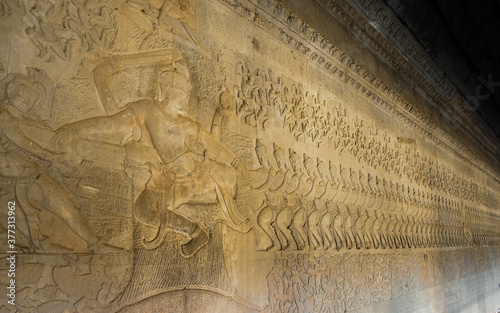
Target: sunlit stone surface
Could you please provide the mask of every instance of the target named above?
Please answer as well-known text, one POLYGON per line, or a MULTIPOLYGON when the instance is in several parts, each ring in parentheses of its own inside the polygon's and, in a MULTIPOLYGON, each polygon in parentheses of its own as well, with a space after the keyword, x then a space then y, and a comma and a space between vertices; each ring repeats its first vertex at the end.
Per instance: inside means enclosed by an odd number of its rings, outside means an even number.
POLYGON ((374 312, 496 312, 500 307, 500 174, 497 160, 486 152, 500 146, 454 87, 382 1, 316 1, 304 6, 303 1, 189 0, 78 1, 74 0, 0 0, 0 69, 1 127, 0 140, 1 312, 218 312, 313 313, 374 312))

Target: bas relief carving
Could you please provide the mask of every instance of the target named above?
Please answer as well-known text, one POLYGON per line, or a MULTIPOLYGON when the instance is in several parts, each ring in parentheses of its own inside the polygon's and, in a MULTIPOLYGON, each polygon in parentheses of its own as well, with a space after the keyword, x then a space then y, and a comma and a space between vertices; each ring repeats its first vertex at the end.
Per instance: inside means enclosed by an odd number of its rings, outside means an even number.
MULTIPOLYGON (((235 155, 218 141, 208 130, 203 128, 198 122, 184 114, 190 88, 187 65, 183 61, 172 55, 172 60, 158 75, 160 94, 157 100, 142 100, 127 104, 118 112, 109 116, 91 118, 64 126, 57 131, 53 140, 54 151, 65 152, 79 138, 97 133, 102 134, 110 133, 117 134, 122 138, 116 145, 121 145, 127 150, 129 145, 141 145, 150 148, 150 156, 141 155, 141 161, 150 168, 151 176, 142 190, 133 191, 137 193, 134 202, 134 217, 143 225, 154 229, 151 237, 144 236, 141 241, 146 249, 155 249, 164 242, 167 230, 183 233, 190 238, 189 242, 181 246, 181 253, 186 257, 191 257, 199 249, 208 243, 209 237, 207 232, 198 222, 190 220, 181 214, 174 212, 181 206, 188 203, 219 203, 230 225, 237 227, 246 221, 235 206, 234 200, 236 180, 247 175, 245 168, 235 155), (168 139, 163 138, 168 133, 168 139)), ((100 99, 104 102, 111 99, 100 99)), ((105 107, 114 105, 103 104, 105 107)))
MULTIPOLYGON (((258 209, 257 222, 261 231, 259 249, 267 250, 274 247, 284 250, 291 248, 301 250, 310 248, 337 249, 345 248, 367 249, 433 247, 465 245, 474 243, 465 214, 467 202, 473 200, 460 195, 459 190, 475 188, 444 165, 436 163, 427 156, 404 147, 386 134, 375 131, 366 131, 362 121, 355 118, 350 123, 347 110, 333 108, 334 114, 319 114, 320 117, 332 117, 330 122, 325 120, 324 125, 331 125, 326 132, 328 139, 323 143, 342 153, 345 146, 355 160, 354 166, 361 169, 348 168, 332 159, 323 161, 318 157, 316 162, 305 153, 301 156, 290 147, 287 152, 275 143, 267 145, 258 140, 255 149, 260 165, 259 172, 267 168, 269 172, 264 183, 259 185, 259 190, 265 191, 262 206, 258 209), (284 172, 279 176, 275 174, 273 163, 284 172), (271 187, 269 182, 277 179, 279 187, 271 187), (408 162, 414 166, 403 168, 403 162, 408 162), (431 190, 438 190, 444 195, 435 195, 431 190), (360 153, 374 156, 359 158, 360 153), (369 165, 362 170, 360 164, 369 165), (269 155, 272 148, 274 160, 269 155), (398 183, 402 178, 407 184, 398 183), (385 177, 378 178, 381 171, 385 177), (293 213, 288 202, 293 204, 293 213), (366 147, 363 142, 371 142, 366 147)), ((318 125, 305 113, 307 97, 301 96, 291 102, 298 104, 289 111, 285 95, 283 101, 269 100, 266 121, 285 130, 296 129, 288 127, 293 119, 293 125, 318 125), (296 115, 287 115, 297 110, 304 110, 296 115)), ((324 138, 299 135, 291 131, 291 135, 295 141, 305 141, 320 147, 314 138, 324 138)), ((304 89, 277 85, 272 93, 281 95, 281 90, 300 90, 304 89)), ((267 103, 259 99, 260 104, 250 116, 259 116, 254 112, 264 112, 261 107, 267 103)), ((247 75, 243 82, 266 81, 247 75)), ((328 110, 327 104, 323 103, 310 111, 328 110)), ((240 122, 256 127, 244 115, 240 122)), ((237 85, 235 97, 243 97, 239 91, 246 89, 237 85)), ((243 98, 240 103, 257 103, 243 98)), ((241 65, 237 65, 237 73, 240 78, 241 65)), ((259 88, 253 87, 254 92, 259 93, 259 88)), ((264 71, 256 70, 256 76, 264 71)), ((278 78, 278 82, 287 80, 278 78)))
POLYGON ((83 51, 90 51, 96 47, 105 48, 113 41, 116 34, 116 28, 115 15, 112 8, 106 2, 98 1, 76 1, 62 0, 60 1, 45 1, 29 2, 20 1, 20 6, 24 7, 24 20, 29 21, 26 25, 25 32, 37 49, 39 57, 48 62, 52 61, 56 57, 66 60, 71 58, 73 46, 76 46, 83 51))
MULTIPOLYGON (((356 105, 288 73, 282 68, 250 59, 245 54, 210 40, 210 30, 200 30, 197 22, 202 21, 192 1, 4 1, 0 1, 1 32, 23 33, 24 44, 31 54, 15 64, 1 51, 0 90, 2 129, 0 135, 0 201, 16 201, 17 307, 0 301, 0 312, 138 312, 156 307, 169 312, 191 311, 272 312, 344 312, 403 297, 423 289, 489 270, 488 247, 498 245, 499 194, 485 174, 460 173, 458 163, 426 149, 430 143, 417 144, 424 136, 402 139, 397 121, 389 127, 380 126, 375 118, 357 111, 356 105), (65 78, 82 79, 88 102, 79 107, 78 91, 69 89, 65 78), (53 64, 67 64, 57 76, 53 64), (446 263, 446 256, 451 250, 455 261, 446 263), (465 267, 466 262, 476 262, 473 269, 465 267), (434 268, 428 258, 442 265, 434 268), (452 276, 456 267, 461 275, 452 276)), ((225 0, 216 5, 199 2, 205 9, 230 14, 235 7, 226 8, 225 0)), ((7 212, 0 210, 1 241, 7 243, 7 212)), ((357 91, 344 81, 341 88, 357 91)), ((5 266, 0 268, 0 275, 7 277, 5 266)))

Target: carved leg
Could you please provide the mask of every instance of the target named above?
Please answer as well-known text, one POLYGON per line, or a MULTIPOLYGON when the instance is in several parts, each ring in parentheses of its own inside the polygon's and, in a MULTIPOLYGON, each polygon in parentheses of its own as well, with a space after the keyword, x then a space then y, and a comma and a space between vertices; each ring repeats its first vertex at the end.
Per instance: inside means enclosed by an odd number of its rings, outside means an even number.
POLYGON ((26 33, 33 43, 34 43, 38 50, 38 57, 44 57, 48 52, 47 48, 41 43, 40 37, 41 37, 39 32, 33 27, 26 29, 26 33))
POLYGON ((181 254, 187 258, 192 256, 202 247, 207 244, 209 240, 209 236, 205 229, 197 222, 192 221, 184 216, 174 212, 170 209, 172 197, 170 192, 166 191, 157 194, 150 189, 145 189, 138 197, 135 202, 134 209, 135 216, 140 223, 151 226, 156 227, 157 230, 155 236, 151 239, 147 239, 143 237, 143 244, 146 249, 155 249, 163 243, 168 229, 183 233, 191 239, 188 243, 181 245, 181 254))
POLYGON ((364 241, 362 227, 363 222, 361 218, 358 218, 358 220, 356 220, 355 227, 355 238, 356 248, 358 249, 362 249, 364 246, 364 241))
POLYGON ((343 247, 346 240, 345 235, 344 237, 343 217, 340 213, 335 218, 333 223, 334 235, 336 245, 336 249, 339 250, 343 247))
POLYGON ((397 223, 394 230, 394 247, 396 248, 400 248, 401 246, 400 235, 400 231, 401 225, 398 224, 400 223, 397 223))
POLYGON ((430 227, 428 223, 426 223, 423 228, 422 232, 423 242, 424 247, 430 247, 431 243, 430 240, 429 231, 430 227))
POLYGON ((375 249, 379 249, 381 245, 381 241, 380 237, 379 230, 374 226, 371 231, 371 236, 373 240, 373 246, 375 249))
MULTIPOLYGON (((19 216, 25 217, 25 224, 20 225, 27 225, 27 236, 30 248, 30 250, 41 249, 39 237, 39 232, 38 225, 40 222, 38 218, 38 214, 40 213, 40 210, 33 207, 28 199, 28 191, 27 193, 28 186, 18 184, 15 190, 17 199, 21 209, 24 214, 19 216)), ((17 233, 22 233, 21 226, 17 226, 17 233)))
POLYGON ((386 235, 386 239, 387 245, 391 250, 394 246, 393 237, 393 228, 392 224, 389 224, 387 228, 386 235))
POLYGON ((277 230, 281 237, 280 241, 282 250, 288 249, 294 241, 292 234, 289 228, 292 223, 293 213, 288 209, 283 209, 277 214, 276 221, 277 230))
POLYGON ((345 240, 346 244, 346 249, 351 249, 354 247, 355 243, 355 238, 353 230, 354 225, 353 227, 352 221, 350 224, 346 223, 344 223, 345 240))
POLYGON ((87 222, 81 214, 79 210, 65 191, 60 185, 47 175, 42 173, 38 176, 36 180, 26 187, 26 194, 29 204, 34 208, 39 210, 44 209, 49 211, 61 217, 70 228, 80 237, 86 242, 91 251, 99 239, 90 229, 87 222))
POLYGON ((383 231, 380 235, 380 246, 383 250, 384 249, 387 247, 387 236, 383 231))
POLYGON ((406 225, 402 225, 401 227, 400 234, 400 238, 401 248, 408 248, 408 245, 406 233, 406 225))
POLYGON ((172 228, 178 230, 187 227, 187 225, 190 225, 190 229, 188 230, 187 235, 191 240, 185 244, 181 245, 181 254, 187 258, 192 256, 202 247, 208 243, 209 239, 209 235, 203 227, 199 223, 191 221, 184 217, 173 212, 171 212, 178 216, 171 216, 175 222, 175 225, 170 225, 178 228, 172 228))
POLYGON ((373 220, 370 218, 369 218, 365 221, 363 229, 363 236, 365 247, 366 249, 370 249, 374 248, 374 239, 372 235, 373 229, 373 220))
POLYGON ((324 249, 327 250, 332 244, 334 242, 334 238, 332 233, 331 228, 333 221, 333 217, 331 213, 326 213, 322 218, 320 222, 321 232, 325 235, 324 242, 324 249))
POLYGON ((322 245, 323 244, 323 240, 319 230, 318 226, 320 219, 319 213, 317 212, 312 212, 308 218, 309 233, 310 241, 314 248, 315 249, 322 245))
POLYGON ((416 224, 415 223, 412 227, 411 232, 409 234, 411 242, 411 244, 413 248, 417 248, 418 246, 417 229, 418 225, 416 224))
POLYGON ((266 204, 260 211, 257 216, 257 223, 260 227, 261 230, 258 235, 258 250, 266 251, 270 249, 274 246, 277 241, 277 239, 275 231, 271 224, 274 220, 274 211, 270 209, 266 204))
POLYGON ((363 238, 364 244, 366 249, 370 249, 374 248, 373 241, 373 237, 372 239, 371 232, 369 230, 365 230, 363 233, 363 238))
POLYGON ((294 216, 293 221, 294 230, 295 228, 296 232, 294 235, 294 238, 297 244, 298 249, 301 250, 307 247, 309 243, 308 242, 308 237, 304 228, 307 222, 307 214, 301 209, 300 208, 294 216))
POLYGON ((414 235, 414 239, 416 247, 420 247, 422 246, 422 242, 421 231, 422 226, 419 222, 415 227, 413 237, 414 235))
POLYGON ((420 246, 422 247, 426 247, 428 246, 427 229, 427 225, 424 223, 423 222, 420 226, 419 232, 420 240, 420 246))

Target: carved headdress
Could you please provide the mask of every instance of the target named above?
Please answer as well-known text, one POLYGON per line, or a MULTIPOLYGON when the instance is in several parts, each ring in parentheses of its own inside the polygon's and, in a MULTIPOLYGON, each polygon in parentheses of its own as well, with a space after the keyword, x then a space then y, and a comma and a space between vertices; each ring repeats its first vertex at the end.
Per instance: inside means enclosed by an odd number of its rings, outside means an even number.
POLYGON ((304 153, 303 156, 303 163, 306 170, 309 176, 310 175, 314 175, 314 161, 313 159, 309 157, 304 153))
POLYGON ((296 172, 301 170, 300 165, 301 158, 295 151, 290 148, 289 151, 289 156, 290 164, 291 164, 294 171, 296 172))
POLYGON ((285 151, 273 143, 273 154, 275 158, 277 164, 279 168, 283 170, 288 168, 286 164, 286 159, 285 161, 286 155, 285 151))
POLYGON ((37 114, 40 118, 45 119, 50 117, 54 88, 52 82, 45 72, 34 68, 27 68, 28 72, 28 75, 22 74, 11 74, 6 76, 0 83, 0 102, 4 105, 11 105, 24 114, 29 113, 33 108, 37 108, 37 114))
POLYGON ((256 145, 255 149, 259 162, 262 166, 267 167, 269 166, 269 163, 266 155, 268 150, 266 146, 262 144, 262 142, 258 139, 256 139, 256 145))

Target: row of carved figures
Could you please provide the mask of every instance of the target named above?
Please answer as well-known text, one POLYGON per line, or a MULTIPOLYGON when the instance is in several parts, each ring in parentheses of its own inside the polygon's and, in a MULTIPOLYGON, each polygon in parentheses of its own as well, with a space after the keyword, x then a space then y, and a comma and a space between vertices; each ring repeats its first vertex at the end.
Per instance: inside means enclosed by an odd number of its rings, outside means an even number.
POLYGON ((310 245, 314 248, 323 247, 327 249, 333 246, 337 249, 344 248, 388 248, 454 245, 491 242, 490 238, 495 228, 488 226, 490 221, 499 221, 500 217, 497 212, 467 205, 463 202, 439 196, 384 179, 340 166, 338 171, 336 166, 329 162, 329 166, 318 158, 316 162, 306 155, 300 156, 290 148, 288 153, 275 145, 273 153, 278 169, 272 167, 266 146, 257 140, 255 151, 261 167, 252 172, 252 186, 263 197, 262 204, 257 210, 259 249, 266 250, 278 245, 282 250, 294 246, 299 250, 310 245))
POLYGON ((498 207, 500 203, 499 195, 488 188, 458 175, 449 167, 434 160, 430 157, 413 149, 409 148, 399 140, 379 131, 375 126, 367 126, 365 122, 357 118, 350 118, 348 110, 344 108, 329 105, 310 92, 304 91, 301 85, 285 84, 280 76, 274 77, 271 71, 266 71, 258 69, 252 72, 246 64, 238 63, 236 71, 240 81, 234 86, 234 93, 236 104, 236 113, 242 123, 258 128, 265 129, 267 124, 271 121, 281 121, 282 126, 297 140, 319 144, 328 141, 339 153, 347 152, 361 163, 365 163, 374 169, 381 168, 389 174, 393 173, 423 187, 442 192, 454 197, 473 202, 478 202, 490 208, 498 207))
MULTIPOLYGON (((308 197, 331 201, 335 200, 344 203, 385 210, 393 210, 397 206, 401 207, 411 213, 419 216, 428 216, 436 209, 440 209, 454 216, 462 215, 462 205, 468 202, 462 199, 436 194, 432 191, 424 190, 419 186, 412 186, 381 178, 367 170, 354 170, 331 161, 323 162, 319 157, 314 160, 305 154, 301 156, 290 148, 287 152, 273 143, 272 158, 270 149, 259 140, 256 140, 255 151, 260 167, 252 171, 252 188, 267 193, 295 194, 308 197)), ((470 217, 475 217, 487 220, 500 218, 500 214, 495 210, 489 210, 484 204, 476 203, 467 207, 470 217)))
POLYGON ((486 226, 480 223, 471 223, 435 218, 419 217, 412 215, 368 209, 331 202, 311 201, 306 198, 299 198, 295 195, 288 195, 280 208, 271 208, 268 203, 261 209, 257 217, 258 230, 256 229, 259 250, 268 250, 276 246, 278 250, 331 249, 368 249, 442 247, 467 245, 500 244, 500 232, 496 226, 486 226))

